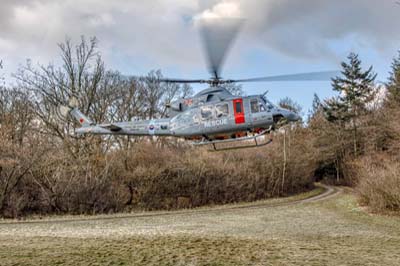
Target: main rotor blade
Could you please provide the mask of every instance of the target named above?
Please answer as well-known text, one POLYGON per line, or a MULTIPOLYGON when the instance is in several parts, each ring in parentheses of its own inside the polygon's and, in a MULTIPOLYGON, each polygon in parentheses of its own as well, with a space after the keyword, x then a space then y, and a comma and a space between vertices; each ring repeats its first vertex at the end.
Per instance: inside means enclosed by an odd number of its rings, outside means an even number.
POLYGON ((207 56, 209 70, 211 73, 214 79, 220 79, 220 71, 226 55, 244 21, 243 19, 235 18, 216 18, 212 19, 203 19, 201 22, 201 27, 204 46, 205 52, 207 56))
POLYGON ((162 82, 171 83, 183 83, 181 84, 186 83, 205 83, 208 81, 204 80, 194 80, 178 79, 161 79, 158 81, 162 82))
POLYGON ((233 80, 230 82, 240 82, 238 83, 247 82, 275 82, 296 81, 328 81, 337 76, 338 76, 342 75, 340 71, 325 71, 321 72, 316 72, 304 73, 285 75, 271 76, 255 78, 249 79, 233 80))
MULTIPOLYGON (((178 79, 160 78, 162 79, 157 79, 154 81, 169 83, 206 83, 207 81, 208 80, 192 79, 178 79)), ((133 79, 139 81, 147 81, 149 78, 146 76, 123 76, 124 80, 128 81, 131 79, 133 79)))

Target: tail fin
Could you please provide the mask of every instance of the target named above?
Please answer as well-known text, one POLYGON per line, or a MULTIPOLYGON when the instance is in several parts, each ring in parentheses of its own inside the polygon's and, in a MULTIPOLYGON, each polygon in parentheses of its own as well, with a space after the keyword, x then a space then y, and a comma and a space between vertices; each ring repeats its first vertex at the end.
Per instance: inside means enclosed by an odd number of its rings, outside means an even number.
POLYGON ((82 113, 81 113, 79 109, 75 107, 70 112, 70 113, 83 127, 87 127, 93 125, 93 122, 87 117, 82 113))

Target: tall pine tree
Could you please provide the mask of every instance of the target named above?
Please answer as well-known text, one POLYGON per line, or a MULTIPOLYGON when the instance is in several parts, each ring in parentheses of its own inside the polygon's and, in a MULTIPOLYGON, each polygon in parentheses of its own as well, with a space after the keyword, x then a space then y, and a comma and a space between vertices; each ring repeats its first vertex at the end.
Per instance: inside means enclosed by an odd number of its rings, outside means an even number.
POLYGON ((354 155, 357 155, 358 151, 358 129, 360 122, 360 117, 364 115, 367 111, 367 106, 375 99, 376 93, 374 82, 377 76, 373 71, 372 65, 368 70, 364 71, 362 69, 362 63, 357 54, 351 53, 348 57, 349 63, 344 62, 341 64, 343 69, 342 73, 343 77, 334 78, 332 84, 333 90, 339 93, 339 96, 326 102, 324 106, 325 113, 329 121, 334 122, 338 122, 344 127, 348 128, 350 127, 353 132, 354 155))
POLYGON ((312 107, 308 112, 308 123, 312 119, 318 114, 320 113, 322 109, 322 105, 321 101, 319 97, 316 93, 314 93, 312 105, 312 107))
POLYGON ((388 94, 388 98, 387 96, 388 103, 397 106, 400 104, 400 52, 399 50, 398 57, 394 58, 391 66, 391 70, 389 80, 387 84, 388 94))

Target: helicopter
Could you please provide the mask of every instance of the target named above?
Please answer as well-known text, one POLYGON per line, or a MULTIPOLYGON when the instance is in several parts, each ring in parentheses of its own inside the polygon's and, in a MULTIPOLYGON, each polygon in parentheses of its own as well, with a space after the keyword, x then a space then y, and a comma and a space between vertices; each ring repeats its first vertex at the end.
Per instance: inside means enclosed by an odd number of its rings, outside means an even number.
POLYGON ((339 73, 336 71, 328 71, 264 77, 247 79, 221 79, 220 72, 226 54, 243 23, 243 19, 209 19, 203 22, 201 26, 209 70, 212 75, 211 79, 158 79, 159 82, 187 84, 197 83, 209 86, 192 97, 179 99, 168 104, 168 118, 113 123, 95 124, 79 110, 76 102, 63 107, 63 112, 71 114, 82 126, 74 131, 77 134, 150 136, 171 136, 191 140, 194 146, 211 145, 217 150, 217 144, 252 140, 255 143, 248 147, 257 147, 269 144, 272 138, 265 142, 258 142, 259 137, 269 134, 277 124, 283 121, 288 123, 299 121, 302 117, 291 111, 274 105, 266 97, 266 92, 262 95, 240 96, 233 95, 226 87, 231 84, 251 82, 302 81, 327 81, 339 73))

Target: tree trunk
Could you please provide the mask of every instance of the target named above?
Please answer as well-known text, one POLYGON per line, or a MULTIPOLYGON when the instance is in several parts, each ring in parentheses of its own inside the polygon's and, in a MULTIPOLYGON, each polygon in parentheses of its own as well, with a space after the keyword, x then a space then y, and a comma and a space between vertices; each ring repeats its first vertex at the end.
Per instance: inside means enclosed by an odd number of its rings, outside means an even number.
POLYGON ((340 160, 338 159, 337 158, 335 163, 336 165, 336 175, 337 183, 341 182, 340 181, 340 160))
POLYGON ((282 182, 282 194, 284 190, 285 179, 286 165, 287 161, 286 146, 286 129, 284 129, 284 133, 283 146, 283 165, 282 182))
POLYGON ((358 132, 357 131, 356 119, 354 117, 353 120, 353 144, 354 152, 354 156, 357 156, 358 152, 357 143, 358 132))

